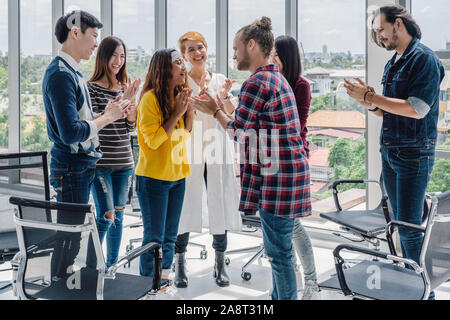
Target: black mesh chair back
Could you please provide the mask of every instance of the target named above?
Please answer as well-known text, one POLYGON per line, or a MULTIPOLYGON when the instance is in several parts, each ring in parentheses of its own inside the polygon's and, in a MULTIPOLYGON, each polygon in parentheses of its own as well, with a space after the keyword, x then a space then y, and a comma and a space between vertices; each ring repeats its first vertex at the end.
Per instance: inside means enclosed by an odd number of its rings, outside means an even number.
POLYGON ((450 191, 448 191, 432 199, 432 207, 430 216, 431 222, 430 220, 427 226, 427 230, 424 241, 424 246, 422 254, 422 266, 425 266, 427 281, 429 281, 431 291, 435 289, 440 285, 450 279, 450 191))
POLYGON ((20 266, 17 289, 28 299, 96 300, 101 293, 96 289, 104 287, 99 282, 101 273, 106 273, 105 264, 96 229, 95 218, 90 205, 55 203, 15 198, 11 198, 10 202, 18 207, 16 215, 16 221, 19 243, 23 261, 20 266))
MULTIPOLYGON (((0 154, 0 183, 4 182, 6 187, 17 184, 44 185, 44 193, 37 196, 40 200, 50 200, 50 188, 48 176, 48 171, 47 152, 28 152, 26 153, 0 154)), ((13 219, 13 210, 8 205, 0 209, 0 264, 11 261, 19 250, 19 246, 17 238, 16 229, 13 219)))
POLYGON ((49 178, 48 159, 47 161, 48 153, 45 151, 41 152, 30 152, 7 154, 0 154, 0 182, 3 181, 8 182, 9 185, 19 184, 26 185, 35 185, 44 187, 44 192, 43 197, 39 197, 39 199, 50 200, 50 189, 49 178))

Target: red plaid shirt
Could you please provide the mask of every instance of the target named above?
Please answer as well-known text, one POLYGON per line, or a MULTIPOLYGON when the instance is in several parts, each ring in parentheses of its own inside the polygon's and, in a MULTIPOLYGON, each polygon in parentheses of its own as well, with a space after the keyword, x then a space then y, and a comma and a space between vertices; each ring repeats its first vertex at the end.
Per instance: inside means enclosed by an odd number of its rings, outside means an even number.
POLYGON ((240 206, 239 210, 248 214, 253 214, 261 208, 265 211, 280 217, 293 219, 299 217, 309 216, 311 212, 310 181, 310 171, 301 136, 301 128, 295 96, 288 82, 281 74, 278 67, 274 65, 268 65, 258 69, 243 85, 239 97, 239 104, 235 114, 235 120, 228 123, 227 128, 229 134, 239 143, 244 145, 245 160, 241 158, 241 178, 242 188, 240 206))

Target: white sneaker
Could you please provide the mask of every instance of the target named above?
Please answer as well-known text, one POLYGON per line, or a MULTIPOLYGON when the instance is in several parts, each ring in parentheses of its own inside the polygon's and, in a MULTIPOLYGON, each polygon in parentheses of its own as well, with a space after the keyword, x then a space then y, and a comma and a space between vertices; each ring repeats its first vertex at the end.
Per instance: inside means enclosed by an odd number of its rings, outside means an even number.
POLYGON ((307 280, 309 281, 306 281, 305 286, 303 293, 302 300, 321 300, 320 290, 318 285, 317 282, 311 280, 307 280))

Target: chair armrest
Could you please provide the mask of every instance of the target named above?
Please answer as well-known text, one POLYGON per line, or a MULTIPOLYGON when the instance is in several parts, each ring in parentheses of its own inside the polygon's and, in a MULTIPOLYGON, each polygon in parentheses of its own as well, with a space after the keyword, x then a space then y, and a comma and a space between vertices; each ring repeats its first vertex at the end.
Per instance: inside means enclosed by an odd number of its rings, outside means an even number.
POLYGON ((47 201, 43 201, 32 199, 20 198, 14 197, 10 197, 9 202, 14 205, 30 207, 42 209, 69 211, 88 213, 94 212, 92 207, 93 206, 89 205, 70 203, 55 202, 47 201))
POLYGON ((154 250, 154 270, 153 281, 152 292, 156 292, 160 290, 161 286, 162 266, 162 255, 161 248, 160 244, 156 243, 150 243, 133 250, 126 256, 120 260, 115 264, 109 268, 105 277, 108 278, 114 278, 117 271, 120 267, 124 266, 140 256, 145 253, 154 250))
POLYGON ((157 251, 161 248, 159 244, 155 243, 150 243, 135 249, 129 252, 126 256, 121 259, 115 264, 109 268, 107 273, 109 277, 110 276, 114 277, 114 276, 119 268, 126 265, 131 262, 145 253, 153 250, 157 251))
POLYGON ((392 255, 387 253, 353 245, 349 244, 344 244, 337 246, 333 253, 335 260, 335 265, 340 286, 343 292, 346 296, 350 296, 354 295, 352 291, 349 288, 346 282, 343 267, 345 261, 340 255, 341 250, 345 250, 362 253, 370 256, 374 256, 382 259, 389 260, 406 264, 410 265, 414 269, 417 274, 423 274, 424 270, 415 261, 392 255))
POLYGON ((362 183, 366 184, 371 183, 375 183, 379 185, 380 185, 380 182, 375 180, 352 180, 347 179, 343 180, 339 180, 334 182, 332 186, 333 192, 333 196, 336 208, 339 211, 343 211, 343 210, 339 202, 338 195, 339 191, 337 189, 338 186, 342 184, 358 183, 362 183))
POLYGON ((397 227, 402 227, 415 231, 423 233, 425 233, 426 229, 424 227, 404 222, 398 221, 392 221, 387 225, 386 230, 386 236, 388 243, 390 251, 393 255, 397 255, 397 254, 392 236, 394 232, 394 228, 397 227))

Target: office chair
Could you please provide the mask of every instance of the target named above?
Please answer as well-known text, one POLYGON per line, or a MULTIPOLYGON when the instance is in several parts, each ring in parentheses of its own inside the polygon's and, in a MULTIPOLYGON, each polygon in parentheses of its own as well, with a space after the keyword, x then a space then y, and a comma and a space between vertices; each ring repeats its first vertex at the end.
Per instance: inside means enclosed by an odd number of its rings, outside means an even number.
POLYGON ((43 299, 50 300, 134 300, 139 299, 150 293, 155 293, 163 286, 167 285, 167 281, 161 282, 161 252, 159 244, 151 243, 135 249, 107 270, 98 234, 95 215, 92 206, 88 205, 49 202, 12 197, 9 202, 16 206, 15 217, 19 242, 20 252, 14 259, 14 263, 19 267, 14 280, 17 284, 17 289, 20 299, 29 300, 43 299), (151 250, 155 258, 154 278, 118 273, 118 269, 151 250), (32 276, 39 276, 41 280, 31 282, 27 279, 32 276), (34 231, 39 231, 38 238, 31 241, 31 236, 34 231))
MULTIPOLYGON (((137 176, 133 175, 132 183, 129 191, 128 200, 128 204, 130 204, 132 208, 132 216, 141 218, 141 211, 139 201, 136 194, 134 192, 134 185, 137 176)), ((134 157, 135 165, 137 164, 139 157, 139 146, 138 139, 136 135, 131 135, 130 139, 134 157)), ((206 245, 204 245, 192 242, 189 242, 189 245, 195 246, 201 248, 200 257, 201 260, 207 260, 207 254, 206 245)), ((126 247, 126 252, 129 252, 133 250, 136 243, 141 243, 143 238, 134 238, 130 239, 128 244, 126 247)), ((128 225, 124 226, 124 228, 134 229, 143 227, 142 221, 128 225)))
MULTIPOLYGON (((338 224, 344 230, 356 236, 359 242, 367 241, 377 250, 379 250, 381 241, 385 241, 385 239, 379 237, 379 235, 383 234, 387 225, 392 219, 391 214, 389 209, 388 198, 385 191, 382 176, 379 181, 371 180, 340 180, 333 183, 332 187, 334 200, 336 208, 336 212, 326 213, 321 213, 320 217, 338 224), (339 201, 339 195, 338 186, 345 184, 354 184, 356 183, 362 184, 375 183, 380 187, 382 195, 381 201, 375 209, 371 210, 358 210, 360 211, 343 210, 339 201)), ((353 239, 348 239, 353 241, 353 239)))
MULTIPOLYGON (((16 176, 17 180, 20 181, 21 170, 40 168, 42 169, 42 177, 44 184, 44 200, 50 200, 50 187, 48 177, 48 173, 47 152, 26 152, 28 153, 4 154, 0 154, 0 172, 5 172, 10 176, 16 176)), ((19 251, 19 245, 15 225, 13 219, 13 208, 8 206, 0 210, 0 219, 1 223, 0 230, 0 264, 10 262, 19 251)), ((6 282, 0 283, 0 291, 10 290, 13 286, 13 281, 8 281, 6 282)), ((0 272, 14 271, 14 265, 11 269, 1 270, 0 272)), ((35 237, 34 234, 30 240, 32 242, 35 237)))
POLYGON ((433 197, 429 217, 425 227, 419 226, 397 221, 390 222, 386 229, 386 236, 388 240, 391 254, 352 245, 340 245, 334 251, 335 264, 337 275, 318 285, 323 289, 341 291, 347 296, 365 299, 394 300, 427 300, 431 292, 450 279, 450 190, 446 193, 433 197), (399 227, 410 229, 425 234, 419 263, 396 255, 392 238, 393 231, 399 227), (340 254, 344 250, 365 254, 382 260, 372 261, 366 260, 349 269, 343 269, 345 261, 340 254))
MULTIPOLYGON (((334 182, 332 187, 334 200, 337 211, 326 213, 321 213, 320 217, 340 225, 341 229, 354 235, 357 240, 352 239, 336 233, 337 236, 343 237, 348 240, 355 242, 367 242, 376 250, 380 250, 380 243, 388 241, 383 237, 387 225, 391 222, 393 218, 389 203, 388 197, 385 191, 383 178, 381 175, 380 181, 370 180, 341 180, 334 182), (339 201, 339 195, 338 186, 345 184, 366 184, 373 183, 377 184, 380 188, 382 196, 380 202, 376 208, 372 210, 359 210, 355 211, 349 210, 343 210, 339 201)), ((429 197, 424 198, 423 214, 422 219, 423 223, 428 219, 429 209, 428 203, 429 197)))

